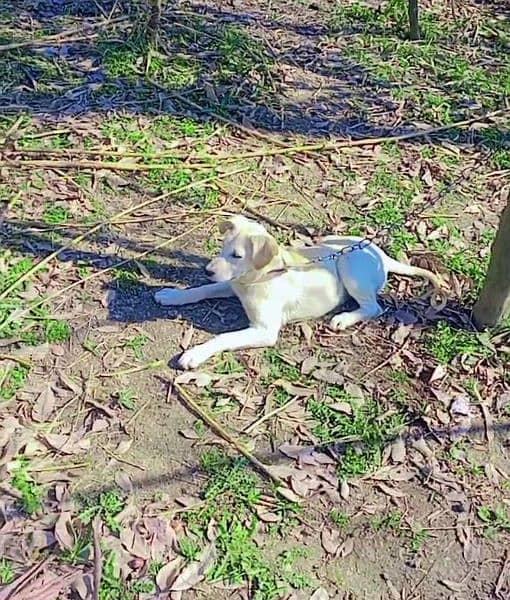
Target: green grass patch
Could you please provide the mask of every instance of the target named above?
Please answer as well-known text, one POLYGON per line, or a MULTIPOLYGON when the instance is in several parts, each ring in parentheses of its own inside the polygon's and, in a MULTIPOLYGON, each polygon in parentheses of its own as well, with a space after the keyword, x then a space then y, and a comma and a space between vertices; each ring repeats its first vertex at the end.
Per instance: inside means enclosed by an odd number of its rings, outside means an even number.
POLYGON ((16 365, 12 367, 0 370, 0 401, 5 401, 10 400, 15 397, 16 393, 24 387, 27 378, 30 370, 27 366, 20 365, 16 365))
POLYGON ((12 582, 15 576, 13 568, 10 562, 7 559, 3 558, 0 561, 0 585, 6 585, 12 582))
POLYGON ((85 525, 90 524, 96 515, 100 515, 106 524, 113 533, 120 533, 121 527, 115 517, 125 508, 125 499, 122 493, 115 489, 100 494, 96 500, 91 500, 88 498, 83 498, 84 508, 79 514, 80 521, 85 525))
POLYGON ((495 350, 490 343, 490 337, 488 333, 484 333, 472 332, 454 328, 448 323, 444 321, 437 322, 435 330, 430 332, 426 338, 426 348, 439 363, 446 365, 450 364, 457 356, 464 355, 468 358, 475 359, 489 358, 495 355, 495 350))
POLYGON ((42 488, 35 482, 29 472, 29 461, 23 457, 19 457, 15 468, 13 469, 10 484, 21 494, 20 502, 21 508, 29 515, 36 513, 42 508, 42 501, 44 496, 42 488))
POLYGON ((363 404, 346 394, 337 386, 331 386, 328 390, 328 395, 336 400, 341 400, 351 405, 352 415, 333 409, 328 401, 310 400, 308 404, 308 410, 314 420, 313 433, 321 443, 346 443, 338 470, 339 476, 343 479, 351 479, 362 476, 375 470, 381 465, 382 453, 386 445, 400 433, 406 424, 405 414, 398 412, 388 412, 384 413, 375 401, 370 399, 363 404))
MULTIPOLYGON (((303 554, 300 549, 286 551, 273 557, 269 556, 268 549, 255 541, 262 525, 255 511, 264 493, 262 482, 248 467, 248 463, 243 459, 232 459, 215 450, 202 455, 201 466, 208 479, 203 494, 203 504, 200 508, 186 512, 184 518, 193 537, 189 543, 185 542, 184 554, 197 558, 197 548, 205 545, 207 538, 207 528, 212 518, 216 525, 217 536, 215 540, 217 555, 215 563, 208 575, 209 582, 223 582, 236 585, 244 585, 249 582, 253 597, 259 600, 277 600, 287 588, 302 589, 309 587, 313 581, 306 572, 296 573, 295 563, 303 554)), ((287 518, 292 518, 298 508, 287 501, 275 498, 275 507, 271 510, 287 518)))
POLYGON ((297 366, 286 361, 278 351, 272 348, 270 348, 265 350, 263 355, 265 364, 267 369, 267 374, 264 378, 264 382, 267 386, 278 379, 283 379, 292 382, 296 382, 300 379, 301 375, 299 368, 297 366))

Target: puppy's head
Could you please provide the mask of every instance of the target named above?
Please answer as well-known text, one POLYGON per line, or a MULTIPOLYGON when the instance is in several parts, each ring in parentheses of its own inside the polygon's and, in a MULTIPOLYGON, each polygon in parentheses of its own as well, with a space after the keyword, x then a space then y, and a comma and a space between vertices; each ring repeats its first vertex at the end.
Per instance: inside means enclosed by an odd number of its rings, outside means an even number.
POLYGON ((205 269, 212 281, 221 282, 235 280, 248 274, 263 270, 277 256, 279 249, 276 241, 263 226, 242 216, 234 216, 220 225, 220 232, 225 235, 221 254, 209 262, 205 269))

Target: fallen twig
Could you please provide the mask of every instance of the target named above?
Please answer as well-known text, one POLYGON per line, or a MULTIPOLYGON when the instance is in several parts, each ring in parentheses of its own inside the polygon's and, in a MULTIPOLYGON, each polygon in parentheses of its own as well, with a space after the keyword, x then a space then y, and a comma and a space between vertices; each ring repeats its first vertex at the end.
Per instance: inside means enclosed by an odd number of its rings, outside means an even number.
POLYGON ((188 162, 179 164, 153 163, 136 163, 117 161, 79 160, 71 160, 27 159, 28 160, 8 159, 0 160, 0 167, 9 167, 22 168, 31 167, 49 169, 79 169, 133 171, 158 171, 181 170, 183 168, 197 170, 211 168, 211 164, 200 162, 192 163, 188 162))
POLYGON ((158 368, 164 366, 165 362, 161 360, 157 360, 138 366, 117 371, 113 372, 105 372, 100 374, 100 377, 112 377, 121 376, 129 374, 137 373, 145 370, 158 368))
POLYGON ((15 600, 15 594, 20 591, 29 584, 31 580, 35 578, 47 565, 54 557, 50 555, 30 568, 11 583, 0 591, 0 600, 15 600))
POLYGON ((74 288, 83 284, 95 278, 102 276, 107 273, 120 267, 142 258, 173 243, 178 240, 203 227, 212 220, 212 217, 188 229, 183 233, 160 243, 153 248, 145 251, 139 254, 135 257, 126 259, 112 266, 93 273, 66 286, 32 304, 27 308, 19 312, 13 313, 6 320, 0 324, 0 331, 12 322, 14 319, 19 320, 23 318, 33 310, 50 302, 74 288))
POLYGON ((100 594, 100 587, 102 575, 102 566, 103 562, 102 557, 102 553, 100 541, 101 537, 101 528, 102 524, 100 516, 97 514, 92 523, 93 537, 94 566, 93 575, 93 600, 99 600, 100 594))
POLYGON ((243 431, 244 433, 249 434, 264 422, 273 417, 288 409, 292 405, 303 396, 295 396, 285 404, 276 408, 262 416, 258 419, 246 427, 243 431))
MULTIPOLYGON (((497 597, 505 588, 505 581, 508 576, 508 572, 510 569, 510 549, 506 549, 506 556, 500 572, 496 584, 495 593, 497 597)), ((502 594, 501 598, 505 597, 502 594)))
POLYGON ((174 386, 182 400, 188 409, 199 416, 214 432, 227 442, 242 455, 249 460, 256 469, 268 478, 280 486, 288 487, 282 479, 276 475, 264 464, 246 449, 245 446, 236 440, 211 416, 204 411, 194 400, 188 392, 183 389, 180 385, 174 382, 174 386))
MULTIPOLYGON (((19 277, 0 294, 0 300, 4 299, 33 275, 52 260, 63 252, 70 249, 89 236, 102 228, 109 225, 115 224, 116 220, 124 217, 161 200, 178 194, 221 177, 227 177, 242 172, 245 168, 217 175, 212 175, 207 178, 187 184, 176 189, 145 201, 135 206, 129 207, 118 213, 111 218, 97 224, 68 243, 53 252, 37 263, 29 270, 19 277)), ((0 326, 0 331, 10 322, 8 317, 0 326)), ((20 318, 18 313, 15 318, 20 318)))
MULTIPOLYGON (((98 23, 87 24, 86 26, 82 25, 56 34, 41 38, 19 42, 14 42, 0 46, 0 53, 3 52, 15 49, 38 46, 42 46, 50 44, 65 43, 72 41, 77 41, 77 39, 69 39, 69 36, 72 36, 76 34, 83 34, 84 29, 94 29, 107 27, 128 21, 128 18, 124 16, 109 20, 110 21, 102 21, 98 23)), ((82 36, 78 39, 84 39, 91 36, 82 36)))

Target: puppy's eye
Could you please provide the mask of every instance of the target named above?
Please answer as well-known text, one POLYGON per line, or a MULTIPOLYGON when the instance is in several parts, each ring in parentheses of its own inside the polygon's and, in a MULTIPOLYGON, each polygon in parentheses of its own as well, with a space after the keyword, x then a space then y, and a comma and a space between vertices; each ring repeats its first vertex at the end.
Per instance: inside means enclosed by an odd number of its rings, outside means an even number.
POLYGON ((242 259, 243 257, 238 252, 235 251, 232 253, 232 257, 235 259, 242 259))

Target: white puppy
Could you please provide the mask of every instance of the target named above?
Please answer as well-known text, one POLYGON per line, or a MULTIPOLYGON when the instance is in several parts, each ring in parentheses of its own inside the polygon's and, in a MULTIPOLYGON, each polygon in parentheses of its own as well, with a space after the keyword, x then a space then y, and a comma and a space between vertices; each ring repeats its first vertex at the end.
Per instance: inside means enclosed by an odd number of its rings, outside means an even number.
POLYGON ((343 247, 352 245, 364 238, 326 236, 320 245, 296 249, 279 247, 276 241, 263 226, 242 216, 234 216, 221 225, 220 230, 225 236, 222 252, 206 266, 207 274, 214 283, 190 289, 162 289, 155 294, 156 301, 163 305, 186 305, 206 299, 236 296, 242 304, 250 323, 248 329, 221 334, 184 352, 178 363, 184 369, 195 368, 217 353, 244 348, 274 346, 282 326, 289 322, 320 317, 334 310, 351 297, 358 303, 359 308, 351 312, 341 312, 332 317, 329 324, 333 330, 342 330, 364 320, 376 318, 383 312, 376 295, 386 286, 388 273, 424 276, 439 290, 442 283, 431 271, 395 261, 373 243, 363 248, 334 257, 329 256, 343 247), (309 263, 319 257, 329 257, 321 262, 309 263))

